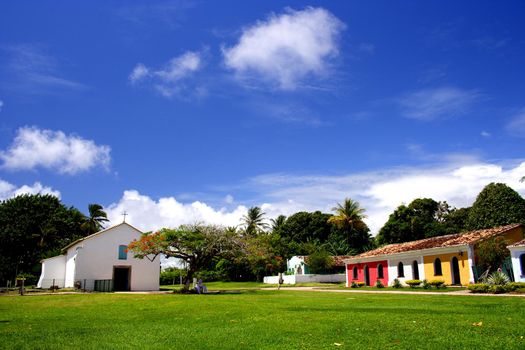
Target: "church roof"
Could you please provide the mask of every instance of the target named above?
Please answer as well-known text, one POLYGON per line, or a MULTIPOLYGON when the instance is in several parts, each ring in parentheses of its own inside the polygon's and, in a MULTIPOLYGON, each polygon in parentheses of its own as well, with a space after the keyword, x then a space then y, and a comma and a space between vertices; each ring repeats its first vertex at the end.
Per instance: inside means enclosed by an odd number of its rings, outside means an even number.
POLYGON ((435 248, 470 245, 480 241, 494 237, 516 228, 524 226, 521 224, 513 224, 509 225, 486 229, 472 231, 435 237, 407 242, 387 245, 374 250, 368 251, 350 258, 351 259, 355 259, 394 254, 419 250, 435 248))
POLYGON ((71 247, 81 242, 99 235, 104 233, 112 229, 122 225, 126 225, 142 233, 143 231, 140 230, 128 223, 124 222, 121 223, 102 230, 95 233, 79 239, 62 248, 62 251, 65 251, 71 247))

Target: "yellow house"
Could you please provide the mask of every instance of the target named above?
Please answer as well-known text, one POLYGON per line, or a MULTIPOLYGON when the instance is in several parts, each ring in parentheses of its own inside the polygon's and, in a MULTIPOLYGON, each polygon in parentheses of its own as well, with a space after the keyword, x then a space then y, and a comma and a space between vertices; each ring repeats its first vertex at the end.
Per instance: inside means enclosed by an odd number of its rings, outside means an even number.
MULTIPOLYGON (((477 278, 475 268, 477 263, 476 248, 478 243, 496 237, 501 237, 510 245, 524 239, 524 226, 520 224, 514 224, 494 228, 472 231, 456 234, 434 237, 421 240, 389 245, 351 257, 345 260, 348 272, 358 266, 363 266, 372 276, 374 272, 369 270, 380 262, 387 261, 388 269, 388 283, 391 284, 395 278, 403 283, 407 280, 413 279, 442 280, 448 285, 466 285, 470 283, 474 283, 477 278)), ((347 286, 352 282, 347 279, 347 286)))

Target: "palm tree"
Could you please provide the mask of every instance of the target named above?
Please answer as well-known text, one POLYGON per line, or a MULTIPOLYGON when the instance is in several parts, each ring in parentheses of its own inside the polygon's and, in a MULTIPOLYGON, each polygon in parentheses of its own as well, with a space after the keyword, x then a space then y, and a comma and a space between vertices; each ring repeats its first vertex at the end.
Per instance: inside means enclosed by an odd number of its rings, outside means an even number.
POLYGON ((254 236, 261 232, 264 232, 269 226, 265 221, 264 215, 267 213, 262 212, 261 208, 256 206, 257 207, 251 207, 246 214, 242 217, 241 221, 244 226, 244 228, 246 235, 254 236))
POLYGON ((283 226, 286 220, 286 216, 282 215, 279 215, 277 218, 273 219, 270 220, 272 225, 272 231, 274 231, 278 229, 283 226))
POLYGON ((364 213, 365 209, 361 208, 358 202, 353 200, 349 198, 345 198, 343 204, 337 204, 337 206, 331 209, 335 211, 335 215, 331 216, 327 221, 331 223, 342 229, 355 229, 359 230, 367 227, 363 220, 366 216, 364 213))
POLYGON ((107 215, 102 206, 98 204, 89 204, 88 208, 89 210, 89 215, 86 220, 82 225, 82 229, 88 233, 88 234, 92 234, 97 232, 104 228, 103 222, 108 222, 107 215))

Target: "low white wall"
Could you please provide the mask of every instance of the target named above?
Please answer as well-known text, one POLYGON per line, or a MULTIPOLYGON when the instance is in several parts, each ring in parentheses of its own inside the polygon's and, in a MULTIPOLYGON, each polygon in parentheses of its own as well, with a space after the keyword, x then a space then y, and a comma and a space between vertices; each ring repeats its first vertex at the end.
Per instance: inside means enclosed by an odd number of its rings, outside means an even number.
MULTIPOLYGON (((308 283, 312 282, 321 283, 338 283, 346 281, 346 274, 317 275, 319 274, 309 274, 307 275, 283 275, 283 280, 284 284, 289 284, 291 285, 299 283, 308 283)), ((279 276, 265 276, 263 282, 266 284, 278 284, 279 276)))
POLYGON ((63 288, 65 284, 65 277, 66 255, 60 255, 58 256, 42 260, 42 270, 40 278, 37 285, 38 288, 49 288, 53 285, 63 288))

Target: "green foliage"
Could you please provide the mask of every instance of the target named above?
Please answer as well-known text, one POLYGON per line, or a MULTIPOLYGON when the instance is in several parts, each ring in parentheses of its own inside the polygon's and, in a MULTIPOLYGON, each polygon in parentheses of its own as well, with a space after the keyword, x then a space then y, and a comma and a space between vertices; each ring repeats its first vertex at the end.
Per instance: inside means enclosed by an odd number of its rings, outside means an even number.
POLYGON ((467 287, 470 292, 475 293, 488 293, 489 291, 489 285, 484 283, 478 283, 474 284, 469 284, 468 287, 467 287))
POLYGON ((460 231, 465 210, 459 210, 452 208, 445 202, 438 202, 429 198, 419 198, 411 202, 408 206, 404 205, 399 206, 390 216, 388 220, 380 230, 376 238, 378 244, 384 244, 399 243, 431 237, 437 236, 449 233, 455 233, 460 231))
POLYGON ((378 288, 385 288, 385 287, 381 280, 378 279, 376 282, 375 287, 378 288))
POLYGON ((512 291, 520 290, 525 289, 525 282, 510 282, 508 285, 509 290, 512 291))
POLYGON ((255 236, 261 233, 266 232, 264 231, 270 227, 266 222, 265 215, 266 213, 263 212, 260 207, 252 207, 248 209, 248 211, 242 218, 242 223, 244 227, 244 231, 245 235, 250 236, 255 236))
POLYGON ((405 283, 411 287, 409 288, 415 288, 421 284, 422 282, 421 280, 417 279, 413 280, 406 280, 405 283))
POLYGON ((345 233, 345 237, 349 247, 353 248, 358 253, 363 251, 370 245, 371 241, 369 233, 369 228, 363 220, 367 216, 364 214, 365 209, 361 208, 358 202, 348 198, 346 198, 343 203, 338 205, 332 209, 336 213, 328 219, 328 222, 334 225, 345 233))
POLYGON ((435 287, 437 289, 444 287, 444 280, 438 279, 433 279, 435 280, 431 280, 427 283, 431 286, 435 287))
POLYGON ((486 281, 487 284, 492 285, 505 285, 509 283, 510 281, 509 277, 504 273, 500 271, 496 271, 489 275, 486 281))
POLYGON ((186 270, 182 269, 174 268, 169 268, 160 272, 160 284, 162 285, 166 285, 179 284, 180 282, 180 278, 182 275, 183 279, 186 275, 186 270))
POLYGON ((22 195, 0 202, 0 284, 5 285, 5 280, 14 280, 17 274, 28 273, 36 276, 40 275, 40 260, 44 258, 59 254, 63 247, 84 236, 81 226, 85 219, 84 215, 74 208, 65 206, 55 196, 39 194, 35 195, 22 195))
POLYGON ((422 282, 422 288, 426 290, 430 289, 432 287, 428 281, 429 280, 425 279, 422 282))
POLYGON ((495 294, 502 294, 508 292, 508 291, 505 285, 489 285, 489 292, 495 294))
POLYGON ((107 219, 107 215, 102 206, 98 204, 89 204, 88 207, 89 215, 81 226, 82 230, 84 230, 87 235, 92 234, 97 232, 104 228, 104 223, 110 221, 107 219))
POLYGON ((399 289, 403 287, 399 279, 398 280, 397 278, 393 280, 392 285, 393 288, 399 289))
POLYGON ((311 273, 316 274, 331 273, 334 266, 334 261, 331 255, 326 251, 321 249, 311 254, 306 258, 306 262, 309 268, 311 273))
POLYGON ((502 264, 507 257, 510 256, 510 252, 507 248, 509 243, 502 237, 495 237, 490 239, 480 242, 475 246, 477 262, 477 265, 481 266, 485 269, 489 269, 493 271, 498 269, 502 264))
POLYGON ((357 282, 353 281, 350 286, 352 288, 358 288, 359 286, 357 282))
POLYGON ((479 194, 468 214, 467 227, 470 230, 489 228, 510 224, 519 223, 525 223, 525 200, 514 190, 505 184, 501 183, 491 183, 484 188, 479 194))

